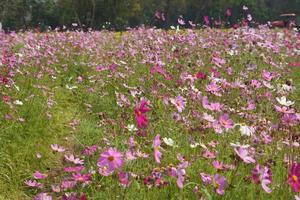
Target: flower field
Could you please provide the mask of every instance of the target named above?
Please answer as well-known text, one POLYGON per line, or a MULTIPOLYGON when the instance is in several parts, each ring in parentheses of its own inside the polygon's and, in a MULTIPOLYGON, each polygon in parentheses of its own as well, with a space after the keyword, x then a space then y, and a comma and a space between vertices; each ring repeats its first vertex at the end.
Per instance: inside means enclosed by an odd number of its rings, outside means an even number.
POLYGON ((0 33, 0 199, 31 199, 42 200, 61 199, 65 200, 108 199, 300 199, 300 147, 299 140, 300 110, 300 34, 290 30, 276 30, 261 26, 256 29, 246 27, 236 29, 174 30, 146 29, 142 28, 121 32, 98 31, 88 32, 12 33, 8 34, 0 33))

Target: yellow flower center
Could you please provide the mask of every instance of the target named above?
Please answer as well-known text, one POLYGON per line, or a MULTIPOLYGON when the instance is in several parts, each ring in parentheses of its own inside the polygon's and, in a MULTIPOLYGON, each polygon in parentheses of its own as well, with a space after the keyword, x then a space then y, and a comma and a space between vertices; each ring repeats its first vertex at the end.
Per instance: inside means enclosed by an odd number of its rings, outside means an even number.
POLYGON ((295 175, 293 175, 292 178, 295 182, 298 181, 298 177, 295 175))

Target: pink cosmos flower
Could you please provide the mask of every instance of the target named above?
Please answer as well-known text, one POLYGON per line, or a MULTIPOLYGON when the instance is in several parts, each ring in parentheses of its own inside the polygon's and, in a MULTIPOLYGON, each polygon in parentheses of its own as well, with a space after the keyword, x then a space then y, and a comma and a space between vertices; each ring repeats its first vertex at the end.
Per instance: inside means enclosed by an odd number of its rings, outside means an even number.
POLYGON ((41 193, 39 194, 34 197, 34 200, 52 200, 52 196, 48 195, 50 194, 45 193, 41 193))
POLYGON ((271 183, 272 179, 272 175, 270 169, 267 167, 263 167, 258 164, 257 164, 255 168, 252 171, 252 180, 257 184, 261 183, 262 187, 267 193, 271 193, 272 191, 269 187, 268 185, 271 183))
POLYGON ((163 67, 159 65, 155 65, 157 66, 152 67, 150 71, 150 72, 152 75, 156 73, 158 73, 162 75, 163 75, 163 77, 167 80, 171 80, 172 78, 172 76, 171 75, 167 73, 165 69, 163 69, 163 67))
POLYGON ((84 164, 84 160, 80 159, 81 158, 77 158, 72 154, 68 155, 66 155, 64 156, 66 160, 67 161, 71 162, 77 165, 83 165, 84 164))
POLYGON ((91 175, 89 174, 85 174, 75 173, 77 174, 72 174, 74 181, 80 182, 87 183, 91 181, 91 175))
POLYGON ((221 88, 219 85, 217 85, 215 81, 212 82, 206 86, 206 91, 211 93, 217 96, 223 96, 220 94, 221 88))
POLYGON ((177 18, 179 19, 177 20, 180 25, 185 25, 185 20, 184 22, 183 18, 179 17, 181 18, 177 18))
POLYGON ((220 170, 224 169, 223 163, 217 160, 214 160, 212 163, 214 168, 218 170, 220 170))
POLYGON ((154 155, 155 161, 160 164, 161 161, 160 161, 162 154, 160 151, 161 146, 160 148, 161 143, 160 136, 161 135, 157 134, 154 139, 153 141, 154 155))
POLYGON ((222 126, 227 129, 230 129, 234 127, 234 124, 232 120, 230 119, 229 118, 228 114, 223 114, 221 117, 220 115, 219 122, 221 125, 222 126))
POLYGON ((170 98, 170 102, 176 107, 179 113, 181 113, 184 109, 186 105, 186 101, 183 97, 179 95, 180 96, 178 96, 175 98, 170 98))
POLYGON ((206 26, 209 26, 210 25, 210 21, 208 16, 204 16, 204 22, 206 26))
POLYGON ((205 72, 200 72, 202 71, 199 72, 195 75, 197 79, 200 79, 205 80, 207 78, 207 74, 206 76, 205 72))
POLYGON ((82 152, 82 154, 86 155, 90 155, 94 154, 97 150, 98 146, 97 148, 97 145, 92 145, 94 146, 89 146, 85 147, 85 148, 82 152))
POLYGON ((37 171, 34 173, 34 178, 37 179, 43 179, 47 178, 48 175, 46 174, 42 174, 41 172, 37 171))
POLYGON ((295 126, 297 124, 298 120, 297 116, 295 115, 297 114, 284 114, 281 119, 284 124, 290 126, 295 126))
POLYGON ((148 102, 146 100, 142 100, 139 105, 135 107, 134 112, 136 121, 139 128, 146 128, 148 125, 148 120, 146 114, 146 113, 151 110, 150 109, 148 106, 148 102))
POLYGON ((216 190, 217 194, 222 195, 224 195, 225 191, 225 189, 228 185, 227 181, 225 177, 218 174, 215 174, 214 179, 214 181, 216 185, 215 188, 216 186, 216 190))
POLYGON ((51 144, 51 147, 53 151, 60 152, 64 152, 65 151, 64 147, 60 146, 56 144, 51 144))
POLYGON ((260 88, 262 84, 261 83, 260 81, 254 79, 252 80, 251 81, 251 86, 255 88, 260 88))
POLYGON ((119 172, 118 175, 119 181, 121 185, 125 187, 129 187, 130 183, 129 178, 129 174, 125 172, 119 172))
POLYGON ((263 70, 262 75, 262 76, 266 81, 270 81, 275 77, 273 73, 269 72, 270 71, 263 70))
POLYGON ((221 110, 223 107, 223 105, 217 102, 215 103, 209 103, 208 98, 207 96, 204 96, 202 100, 202 104, 204 108, 212 111, 221 111, 221 110))
POLYGON ((123 163, 123 157, 122 153, 113 148, 109 148, 108 150, 102 153, 101 154, 99 159, 98 160, 97 166, 99 167, 99 171, 101 174, 106 176, 112 173, 113 173, 114 170, 119 169, 122 167, 123 163))
POLYGON ((51 185, 51 190, 56 193, 59 193, 61 190, 60 186, 58 185, 51 185))
POLYGON ((64 170, 66 172, 79 172, 83 170, 84 170, 85 167, 83 166, 77 166, 75 167, 65 167, 64 170))
POLYGON ((203 154, 202 156, 206 158, 212 159, 216 158, 216 154, 215 153, 210 151, 207 149, 206 149, 203 154))
POLYGON ((253 158, 252 157, 252 156, 249 150, 248 149, 248 148, 241 147, 238 147, 234 148, 234 150, 239 157, 246 163, 248 164, 251 163, 255 163, 255 159, 253 158))
POLYGON ((298 193, 300 189, 300 163, 293 163, 289 171, 289 176, 288 183, 292 188, 294 192, 298 193))
POLYGON ((276 105, 273 106, 275 106, 275 110, 278 112, 284 113, 287 114, 294 114, 295 112, 296 111, 292 108, 289 108, 285 106, 281 107, 276 105))
POLYGON ((65 180, 61 182, 61 188, 66 189, 66 190, 69 189, 74 188, 77 182, 72 180, 65 180))
POLYGON ((203 173, 200 173, 200 177, 204 184, 208 184, 206 185, 212 184, 213 177, 211 175, 203 173))
POLYGON ((27 186, 32 187, 39 188, 43 188, 43 185, 35 180, 26 180, 25 183, 27 186))
POLYGON ((226 12, 226 16, 230 17, 232 14, 232 13, 231 9, 227 9, 226 12))

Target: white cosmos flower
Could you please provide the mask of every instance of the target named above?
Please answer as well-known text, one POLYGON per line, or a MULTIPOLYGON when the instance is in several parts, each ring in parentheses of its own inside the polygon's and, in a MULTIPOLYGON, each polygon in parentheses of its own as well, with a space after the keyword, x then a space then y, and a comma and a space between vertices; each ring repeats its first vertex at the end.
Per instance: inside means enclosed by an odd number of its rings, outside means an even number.
POLYGON ((255 130, 255 128, 250 126, 244 125, 240 125, 240 131, 242 135, 250 136, 254 134, 255 130))
POLYGON ((128 124, 126 128, 131 132, 134 132, 138 130, 134 124, 129 124, 129 126, 128 124))
POLYGON ((166 145, 174 147, 172 146, 174 146, 174 142, 171 138, 167 138, 166 137, 162 138, 163 141, 166 145))
POLYGON ((23 105, 23 102, 19 100, 15 100, 14 103, 16 105, 23 105))
POLYGON ((197 143, 192 143, 194 144, 190 144, 190 146, 191 148, 195 148, 201 144, 197 143))
POLYGON ((294 104, 294 102, 292 101, 287 100, 285 96, 280 97, 282 98, 277 97, 276 99, 278 102, 279 103, 284 106, 290 106, 294 104))

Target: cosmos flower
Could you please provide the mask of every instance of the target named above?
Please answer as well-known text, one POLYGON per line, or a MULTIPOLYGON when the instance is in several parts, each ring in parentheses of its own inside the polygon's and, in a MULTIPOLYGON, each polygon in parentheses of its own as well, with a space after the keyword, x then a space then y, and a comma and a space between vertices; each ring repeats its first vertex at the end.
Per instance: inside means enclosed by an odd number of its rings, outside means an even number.
POLYGON ((34 197, 34 200, 52 200, 52 196, 51 196, 47 193, 40 193, 34 197))
POLYGON ((236 148, 234 148, 235 153, 246 163, 249 164, 249 163, 253 163, 257 162, 255 160, 250 153, 250 152, 248 148, 238 147, 236 148))
POLYGON ((288 106, 287 107, 292 105, 295 103, 292 101, 286 100, 288 99, 284 96, 280 97, 282 98, 277 97, 276 99, 278 103, 284 106, 288 106))
POLYGON ((161 159, 162 154, 160 150, 162 148, 160 147, 161 143, 160 136, 161 135, 157 134, 154 139, 153 141, 154 155, 155 161, 160 164, 161 163, 160 159, 161 159))
POLYGON ((267 167, 263 167, 258 164, 257 164, 255 168, 252 171, 252 180, 257 184, 261 184, 263 189, 268 193, 271 193, 272 191, 269 187, 268 185, 272 182, 272 175, 270 169, 267 167))
POLYGON ((51 144, 51 147, 53 151, 60 152, 60 153, 65 151, 65 148, 56 144, 51 144))
POLYGON ((146 113, 150 111, 150 108, 148 106, 148 102, 146 100, 142 100, 139 104, 139 105, 135 107, 134 111, 135 117, 135 119, 139 128, 146 128, 148 125, 148 120, 146 114, 146 113))
POLYGON ((180 113, 184 110, 186 105, 186 101, 184 97, 183 99, 183 97, 179 95, 180 96, 178 96, 175 98, 170 98, 170 102, 176 107, 179 113, 180 113))
POLYGON ((65 167, 64 170, 66 172, 79 172, 83 170, 84 170, 85 167, 83 166, 76 166, 74 167, 65 167))
POLYGON ((77 174, 72 174, 74 181, 85 183, 87 183, 91 181, 91 175, 89 174, 85 174, 75 173, 77 174))
POLYGON ((66 161, 72 162, 73 163, 77 165, 83 165, 84 164, 84 160, 80 159, 81 158, 77 158, 72 154, 68 155, 66 155, 64 156, 66 161))
POLYGON ((219 121, 220 125, 227 129, 230 129, 234 127, 234 124, 232 120, 230 118, 229 120, 229 115, 227 114, 222 114, 224 115, 220 116, 219 121))
POLYGON ((166 145, 170 146, 174 146, 174 140, 173 139, 164 137, 165 138, 162 138, 163 141, 166 145))
POLYGON ((123 157, 122 153, 115 149, 111 148, 108 149, 108 150, 102 153, 101 154, 99 159, 98 160, 97 166, 99 167, 99 172, 103 174, 107 175, 111 174, 114 170, 119 169, 123 166, 123 157))
POLYGON ((288 183, 292 188, 294 192, 298 193, 300 189, 300 163, 293 163, 289 171, 289 174, 288 183))
POLYGON ((130 183, 129 178, 129 174, 125 172, 119 172, 118 174, 119 182, 122 186, 127 187, 129 187, 130 183))
POLYGON ((42 174, 41 172, 37 171, 34 173, 34 178, 37 179, 43 179, 47 178, 48 175, 46 174, 42 174))
POLYGON ((224 195, 225 191, 225 190, 228 185, 227 181, 225 177, 218 174, 215 174, 214 179, 213 178, 217 194, 222 195, 224 195))
POLYGON ((43 187, 43 185, 35 180, 27 180, 26 179, 25 184, 30 187, 41 188, 43 187))

